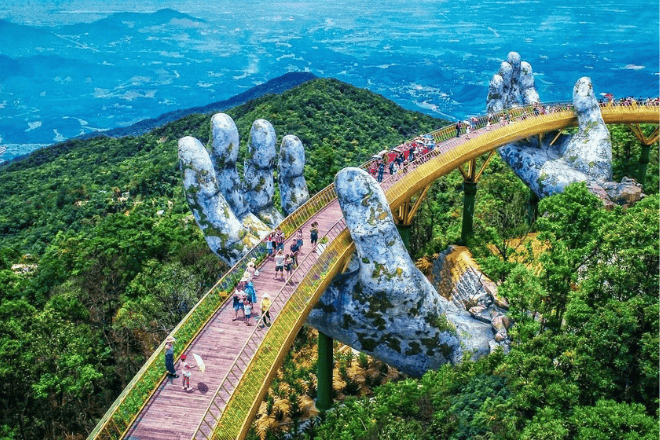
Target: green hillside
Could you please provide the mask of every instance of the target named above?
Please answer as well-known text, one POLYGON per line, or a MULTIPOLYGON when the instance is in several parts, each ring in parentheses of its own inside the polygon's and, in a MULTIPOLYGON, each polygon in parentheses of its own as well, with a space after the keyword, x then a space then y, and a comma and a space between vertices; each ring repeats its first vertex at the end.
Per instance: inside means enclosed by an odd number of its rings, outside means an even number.
MULTIPOLYGON (((185 203, 177 161, 177 139, 188 134, 208 143, 211 115, 190 115, 139 137, 74 140, 38 151, 0 169, 0 354, 1 403, 0 438, 83 439, 150 354, 226 268, 211 254, 185 203)), ((502 292, 511 302, 513 348, 508 356, 497 354, 484 360, 429 373, 419 381, 408 380, 378 388, 374 399, 350 401, 303 438, 455 438, 657 438, 658 378, 658 145, 653 147, 644 190, 651 195, 633 208, 605 211, 583 185, 574 185, 564 194, 546 199, 539 205, 540 219, 531 225, 526 222, 528 190, 496 155, 479 183, 475 213, 475 237, 469 247, 487 274, 501 283, 502 292), (533 233, 550 251, 508 260, 514 250, 507 240, 533 233)), ((403 109, 377 95, 331 79, 317 79, 279 95, 264 96, 228 111, 238 125, 244 155, 252 121, 262 117, 274 124, 279 142, 286 133, 298 135, 307 149, 305 176, 312 193, 330 183, 338 169, 363 162, 373 153, 444 125, 443 121, 403 109)), ((417 257, 443 250, 460 237, 462 177, 456 171, 434 183, 411 229, 411 252, 417 257)), ((635 173, 640 148, 626 127, 612 127, 615 179, 635 173)))
MULTIPOLYGON (((5 410, 0 417, 0 426, 17 438, 61 438, 67 433, 76 433, 74 439, 88 432, 153 350, 225 269, 208 249, 184 201, 177 161, 177 140, 191 134, 206 144, 210 135, 210 115, 190 115, 139 137, 75 140, 37 151, 28 157, 0 168, 0 299, 0 357, 5 361, 0 369, 0 380, 6 384, 0 395, 5 410), (10 268, 21 263, 26 274, 10 268)), ((331 79, 316 79, 280 95, 264 96, 228 111, 238 126, 241 137, 241 149, 244 154, 252 122, 261 117, 273 123, 280 141, 285 134, 295 134, 303 141, 307 156, 306 177, 311 193, 329 185, 338 169, 364 162, 372 153, 443 125, 443 121, 403 109, 380 96, 331 79)))

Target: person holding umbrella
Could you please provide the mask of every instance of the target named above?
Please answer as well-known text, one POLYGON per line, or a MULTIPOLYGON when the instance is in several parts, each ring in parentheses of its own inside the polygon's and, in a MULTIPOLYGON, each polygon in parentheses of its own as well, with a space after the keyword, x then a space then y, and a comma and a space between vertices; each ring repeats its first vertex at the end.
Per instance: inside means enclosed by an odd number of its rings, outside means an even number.
POLYGON ((192 387, 190 387, 190 378, 192 374, 191 370, 197 367, 197 365, 191 365, 188 360, 186 354, 182 354, 180 358, 181 362, 181 367, 183 376, 184 376, 182 381, 183 383, 182 389, 186 391, 192 390, 192 387))

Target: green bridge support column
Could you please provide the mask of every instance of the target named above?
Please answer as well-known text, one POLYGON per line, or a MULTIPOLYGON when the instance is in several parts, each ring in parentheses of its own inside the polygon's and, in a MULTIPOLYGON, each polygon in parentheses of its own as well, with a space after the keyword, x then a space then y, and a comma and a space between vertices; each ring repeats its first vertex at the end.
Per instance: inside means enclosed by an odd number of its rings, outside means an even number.
POLYGON ((318 342, 317 384, 317 393, 316 406, 319 411, 324 412, 332 407, 333 366, 333 339, 319 331, 318 342))
POLYGON ((538 215, 538 207, 539 199, 534 191, 530 190, 530 195, 529 199, 527 203, 527 221, 530 226, 534 222, 538 215))
POLYGON ((649 162, 650 150, 651 145, 649 145, 642 143, 641 149, 641 153, 639 161, 638 178, 638 182, 643 188, 645 180, 647 168, 649 162))
POLYGON ((475 197, 477 190, 477 182, 464 181, 463 187, 464 189, 464 196, 463 201, 464 205, 462 222, 461 243, 465 245, 469 237, 473 235, 473 221, 475 197))
POLYGON ((406 225, 395 223, 396 226, 400 236, 407 250, 410 251, 410 230, 412 226, 413 225, 406 225))

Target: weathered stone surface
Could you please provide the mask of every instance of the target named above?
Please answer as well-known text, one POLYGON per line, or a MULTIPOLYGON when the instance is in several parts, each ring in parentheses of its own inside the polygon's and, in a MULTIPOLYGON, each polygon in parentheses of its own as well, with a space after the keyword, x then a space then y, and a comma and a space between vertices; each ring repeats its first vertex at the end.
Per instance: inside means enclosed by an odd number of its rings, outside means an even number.
POLYGON ((437 293, 430 283, 412 262, 395 227, 385 196, 375 180, 364 171, 356 168, 347 168, 337 173, 335 183, 340 205, 356 247, 356 252, 346 272, 335 278, 308 318, 310 324, 339 341, 377 357, 411 375, 420 376, 426 371, 448 362, 457 363, 466 356, 477 357, 490 352, 489 341, 495 337, 491 325, 480 322, 437 293))
POLYGON ((244 164, 244 180, 251 213, 255 214, 259 219, 272 228, 283 220, 283 216, 275 209, 273 201, 274 189, 274 180, 272 172, 276 155, 275 143, 276 139, 275 130, 269 122, 263 119, 257 119, 252 125, 248 147, 248 154, 244 164))
MULTIPOLYGON (((220 113, 213 116, 211 121, 212 137, 212 148, 210 153, 196 138, 186 137, 179 140, 179 158, 184 176, 184 187, 189 205, 212 251, 230 266, 269 232, 272 227, 280 223, 283 217, 273 206, 273 172, 275 156, 275 133, 271 124, 264 120, 256 120, 252 128, 248 156, 245 162, 246 185, 242 183, 236 170, 239 147, 239 136, 235 123, 228 115, 220 113)), ((290 149, 296 154, 296 160, 288 160, 289 167, 282 174, 290 176, 287 181, 288 191, 303 199, 301 188, 306 188, 302 174, 304 167, 304 152, 300 141, 290 149)))
MULTIPOLYGON (((573 92, 573 101, 578 119, 579 132, 572 136, 562 135, 550 146, 557 133, 553 132, 546 133, 541 145, 537 139, 524 140, 507 145, 499 149, 500 154, 516 173, 540 198, 562 192, 565 187, 573 182, 584 181, 593 193, 602 199, 606 206, 617 204, 631 204, 643 197, 642 191, 629 184, 619 185, 612 182, 612 149, 609 131, 603 120, 591 80, 585 76, 576 82, 573 92)), ((517 53, 511 52, 490 83, 487 101, 487 112, 493 113, 513 107, 539 102, 539 97, 534 85, 534 78, 531 65, 521 60, 517 53)))
POLYGON ((183 181, 186 198, 197 223, 202 231, 211 250, 226 263, 231 265, 240 258, 253 246, 259 242, 260 238, 257 231, 246 230, 221 193, 212 162, 206 149, 197 139, 190 137, 185 137, 179 140, 178 147, 179 160, 183 171, 183 181))
POLYGON ((613 203, 624 206, 631 206, 644 197, 641 185, 634 179, 627 177, 623 177, 620 183, 614 182, 604 182, 600 185, 613 203))
POLYGON ((521 106, 539 102, 539 97, 535 87, 533 72, 530 64, 526 62, 521 61, 520 55, 516 52, 510 52, 507 57, 507 61, 503 61, 498 72, 491 80, 487 99, 487 113, 496 113, 508 108, 521 106))
POLYGON ((236 169, 236 165, 239 149, 239 136, 237 128, 233 120, 229 115, 222 113, 214 114, 211 121, 212 131, 212 146, 211 159, 216 172, 216 176, 220 190, 237 217, 241 218, 248 213, 248 205, 245 199, 243 186, 236 169))
MULTIPOLYGON (((501 329, 503 323, 506 328, 511 324, 505 315, 508 307, 506 299, 499 297, 497 293, 497 286, 482 273, 478 269, 478 265, 473 259, 468 249, 462 246, 451 245, 437 256, 433 263, 431 276, 432 284, 444 297, 448 298, 461 310, 467 310, 473 318, 492 326, 493 334, 501 329)), ((510 341, 507 337, 497 342, 507 352, 510 341)))
POLYGON ((534 138, 509 144, 499 149, 500 154, 513 170, 540 198, 562 192, 567 185, 579 181, 605 181, 611 179, 611 143, 608 130, 603 121, 589 78, 580 78, 574 87, 573 100, 578 115, 579 131, 573 136, 561 135, 551 147, 550 143, 557 133, 547 133, 541 144, 534 138))
POLYGON ((579 130, 569 141, 563 155, 564 160, 571 166, 586 175, 588 179, 592 179, 608 181, 612 179, 612 148, 609 131, 603 120, 599 105, 593 89, 591 78, 583 77, 576 82, 573 92, 573 102, 578 119, 579 130))
POLYGON ((278 181, 282 208, 286 215, 290 214, 309 199, 309 194, 304 176, 305 154, 304 148, 299 138, 293 135, 288 135, 283 138, 280 148, 278 164, 278 181))

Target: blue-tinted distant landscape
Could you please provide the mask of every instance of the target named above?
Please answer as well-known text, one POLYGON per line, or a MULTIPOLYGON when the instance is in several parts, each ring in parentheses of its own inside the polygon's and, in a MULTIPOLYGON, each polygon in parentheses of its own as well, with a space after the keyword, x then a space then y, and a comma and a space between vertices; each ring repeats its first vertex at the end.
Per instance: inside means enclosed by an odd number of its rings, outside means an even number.
POLYGON ((516 51, 533 66, 540 95, 543 101, 570 99, 573 83, 582 76, 591 76, 598 93, 612 92, 615 96, 650 96, 658 94, 658 6, 656 2, 603 0, 597 4, 563 1, 406 1, 374 2, 338 0, 332 2, 304 3, 164 1, 153 2, 89 1, 49 2, 5 1, 0 7, 0 145, 6 149, 0 158, 5 161, 39 147, 94 131, 123 127, 170 111, 222 101, 290 71, 308 71, 318 76, 331 77, 377 92, 406 108, 450 119, 484 113, 488 82, 510 50, 516 51))

